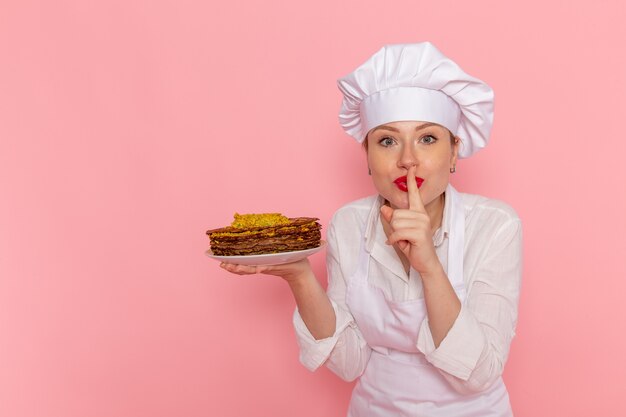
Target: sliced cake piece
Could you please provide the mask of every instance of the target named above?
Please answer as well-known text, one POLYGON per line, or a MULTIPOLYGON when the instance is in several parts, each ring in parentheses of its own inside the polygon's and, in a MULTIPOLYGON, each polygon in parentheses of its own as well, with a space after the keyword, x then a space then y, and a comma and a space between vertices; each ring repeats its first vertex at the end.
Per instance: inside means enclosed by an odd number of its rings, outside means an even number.
POLYGON ((321 225, 317 222, 317 218, 302 217, 296 218, 288 218, 278 213, 252 214, 246 214, 242 215, 235 213, 234 220, 230 226, 209 230, 205 233, 209 236, 211 249, 214 255, 223 256, 235 256, 277 253, 303 250, 318 247, 321 239, 321 225))

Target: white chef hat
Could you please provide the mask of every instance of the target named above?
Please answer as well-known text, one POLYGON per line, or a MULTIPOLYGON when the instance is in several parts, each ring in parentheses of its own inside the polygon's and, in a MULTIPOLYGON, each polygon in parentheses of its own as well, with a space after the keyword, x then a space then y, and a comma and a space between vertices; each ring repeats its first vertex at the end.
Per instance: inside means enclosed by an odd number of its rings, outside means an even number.
POLYGON ((432 43, 386 45, 350 74, 338 80, 338 86, 344 96, 339 116, 340 125, 361 144, 371 129, 385 123, 397 121, 425 121, 439 124, 447 128, 462 141, 459 151, 459 158, 469 157, 487 144, 493 121, 493 90, 483 82, 467 74, 454 62, 445 56, 432 43))

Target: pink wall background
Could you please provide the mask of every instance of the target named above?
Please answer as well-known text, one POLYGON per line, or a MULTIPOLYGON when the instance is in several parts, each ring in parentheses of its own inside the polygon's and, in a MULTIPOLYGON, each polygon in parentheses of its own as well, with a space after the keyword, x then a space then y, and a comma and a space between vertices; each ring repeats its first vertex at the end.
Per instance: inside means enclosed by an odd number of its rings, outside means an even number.
MULTIPOLYGON (((623 163, 626 84, 626 8, 621 1, 431 2, 411 0, 383 4, 370 0, 298 2, 278 1, 209 2, 196 0, 20 1, 0 1, 0 415, 6 417, 151 416, 344 416, 351 388, 324 369, 312 374, 300 366, 290 318, 295 305, 285 284, 269 276, 239 278, 226 273, 203 254, 209 243, 203 231, 229 222, 233 212, 281 211, 288 215, 317 215, 325 225, 341 204, 372 193, 361 148, 343 133, 336 119, 341 98, 334 82, 386 43, 429 40, 495 89, 497 99, 492 144, 473 159, 461 161, 453 182, 461 190, 503 199, 517 209, 525 225, 525 270, 518 331, 505 374, 516 416, 620 416, 626 387, 626 339, 623 330, 625 280, 626 174, 623 163)), ((311 258, 319 278, 325 283, 324 254, 311 258)))

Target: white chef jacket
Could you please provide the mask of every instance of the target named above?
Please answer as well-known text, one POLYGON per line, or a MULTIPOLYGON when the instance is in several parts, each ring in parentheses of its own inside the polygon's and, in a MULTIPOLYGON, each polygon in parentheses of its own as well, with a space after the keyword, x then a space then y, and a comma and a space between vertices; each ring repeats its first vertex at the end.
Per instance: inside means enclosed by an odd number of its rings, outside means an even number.
MULTIPOLYGON (((486 389, 501 376, 515 330, 521 279, 522 232, 520 219, 512 208, 502 202, 476 195, 460 193, 465 213, 465 229, 463 274, 467 297, 456 320, 439 347, 435 348, 427 319, 422 322, 418 335, 417 347, 429 362, 437 368, 455 390, 461 393, 479 392, 486 389)), ((318 341, 313 338, 296 309, 293 320, 300 349, 300 362, 311 371, 324 364, 341 378, 348 381, 353 380, 363 373, 371 352, 346 304, 347 279, 356 271, 361 239, 365 238, 365 246, 370 253, 368 283, 382 289, 388 299, 398 302, 423 298, 423 290, 419 273, 411 268, 407 275, 393 247, 385 244, 386 238, 380 219, 380 208, 385 200, 380 196, 371 196, 345 205, 335 213, 327 229, 327 243, 328 294, 336 315, 336 332, 330 337, 318 341)), ((442 225, 433 236, 436 252, 446 273, 451 219, 450 193, 446 192, 442 225)))

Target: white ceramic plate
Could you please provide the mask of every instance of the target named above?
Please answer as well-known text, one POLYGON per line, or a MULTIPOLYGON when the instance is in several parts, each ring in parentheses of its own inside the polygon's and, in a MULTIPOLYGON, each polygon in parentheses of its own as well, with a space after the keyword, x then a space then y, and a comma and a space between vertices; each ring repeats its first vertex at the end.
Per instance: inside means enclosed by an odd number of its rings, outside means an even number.
POLYGON ((259 265, 278 265, 298 261, 314 254, 323 249, 326 244, 325 240, 321 242, 319 247, 298 251, 286 252, 270 254, 266 254, 242 256, 221 256, 213 255, 210 249, 205 252, 207 256, 218 261, 236 264, 256 266, 259 265))

